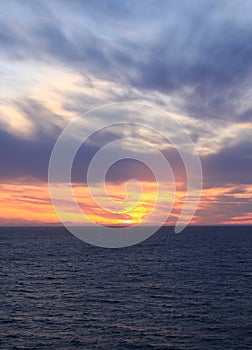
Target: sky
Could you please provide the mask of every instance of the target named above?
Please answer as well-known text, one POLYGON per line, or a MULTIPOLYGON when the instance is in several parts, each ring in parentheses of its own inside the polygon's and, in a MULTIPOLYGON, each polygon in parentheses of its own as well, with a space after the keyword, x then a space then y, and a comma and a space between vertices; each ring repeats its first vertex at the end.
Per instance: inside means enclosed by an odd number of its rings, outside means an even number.
MULTIPOLYGON (((137 113, 133 116, 122 109, 120 113, 101 111, 95 118, 85 113, 95 108, 113 103, 134 102, 151 105, 161 109, 181 123, 191 137, 200 156, 203 174, 203 187, 201 200, 191 223, 200 225, 229 224, 252 224, 252 22, 251 18, 252 1, 199 1, 140 0, 134 1, 106 0, 74 1, 0 0, 0 176, 1 180, 0 225, 27 225, 58 224, 59 220, 52 207, 48 187, 48 168, 50 156, 56 141, 66 126, 82 115, 87 132, 104 123, 121 122, 151 123, 153 128, 165 131, 169 118, 137 113)), ((147 218, 156 197, 156 182, 152 172, 136 160, 123 160, 112 166, 106 178, 107 194, 117 202, 125 198, 125 182, 130 178, 137 178, 142 183, 142 197, 137 206, 123 213, 106 211, 96 205, 89 194, 85 173, 90 160, 106 141, 126 130, 113 130, 113 135, 108 131, 100 134, 78 152, 73 169, 73 191, 81 208, 93 221, 104 224, 137 223, 147 218)), ((185 200, 186 174, 175 148, 160 141, 159 147, 172 166, 176 181, 176 192, 174 205, 166 224, 175 224, 185 200)), ((78 218, 72 213, 70 203, 65 203, 64 210, 69 213, 69 222, 78 223, 78 218)), ((139 154, 136 145, 123 143, 120 148, 139 154)), ((146 134, 142 128, 136 136, 142 135, 151 143, 155 142, 155 136, 146 134)), ((128 194, 132 205, 135 192, 134 188, 128 194)), ((98 196, 102 184, 94 183, 98 196)), ((167 205, 164 201, 161 211, 167 212, 167 205)), ((147 147, 140 152, 150 152, 147 147)))

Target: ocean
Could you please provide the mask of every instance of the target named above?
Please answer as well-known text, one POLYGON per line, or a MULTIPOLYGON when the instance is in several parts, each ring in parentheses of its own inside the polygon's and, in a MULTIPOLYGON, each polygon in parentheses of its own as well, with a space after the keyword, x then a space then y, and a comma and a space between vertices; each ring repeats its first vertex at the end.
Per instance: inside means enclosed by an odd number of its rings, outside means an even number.
POLYGON ((94 247, 84 243, 70 234, 63 227, 16 227, 0 228, 1 289, 0 306, 0 349, 44 349, 127 350, 141 349, 212 350, 242 350, 251 349, 252 339, 252 309, 251 296, 252 264, 251 259, 252 227, 246 226, 187 227, 183 233, 174 234, 172 227, 164 227, 149 239, 135 246, 118 249, 109 249, 94 247))

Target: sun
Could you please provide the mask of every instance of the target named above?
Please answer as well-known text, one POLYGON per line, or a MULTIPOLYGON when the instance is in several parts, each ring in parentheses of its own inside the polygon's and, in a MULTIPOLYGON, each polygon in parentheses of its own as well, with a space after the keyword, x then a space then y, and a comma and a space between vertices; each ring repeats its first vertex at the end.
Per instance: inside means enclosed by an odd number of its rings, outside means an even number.
POLYGON ((122 223, 127 224, 133 224, 134 223, 133 220, 129 219, 124 219, 126 220, 122 220, 122 223))

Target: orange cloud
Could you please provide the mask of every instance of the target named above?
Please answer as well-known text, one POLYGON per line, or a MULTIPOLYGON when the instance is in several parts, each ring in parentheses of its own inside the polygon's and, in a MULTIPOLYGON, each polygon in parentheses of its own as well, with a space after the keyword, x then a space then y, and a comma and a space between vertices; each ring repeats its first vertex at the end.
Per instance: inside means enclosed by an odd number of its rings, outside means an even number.
MULTIPOLYGON (((0 187, 1 191, 0 198, 0 224, 4 225, 23 224, 59 224, 59 220, 52 207, 47 184, 43 183, 36 183, 26 184, 21 181, 14 184, 2 184, 0 187)), ((148 216, 156 200, 157 190, 155 182, 142 182, 142 196, 138 204, 134 206, 134 193, 129 193, 130 200, 124 202, 126 194, 123 184, 108 184, 106 187, 108 194, 115 202, 115 208, 126 209, 121 213, 107 211, 98 206, 92 199, 86 186, 78 185, 73 185, 73 192, 81 209, 88 217, 91 221, 106 225, 122 225, 135 224, 143 221, 147 224, 155 224, 152 222, 148 221, 148 216)), ((190 224, 206 224, 252 224, 251 201, 252 185, 243 185, 243 186, 207 189, 203 190, 202 197, 197 211, 190 224)), ((173 209, 167 220, 167 224, 174 225, 179 215, 184 202, 186 193, 182 190, 183 186, 180 184, 176 194, 173 209)), ((62 205, 62 210, 70 222, 78 224, 81 221, 79 216, 74 213, 70 202, 65 201, 62 205)), ((168 203, 164 202, 161 206, 161 214, 167 212, 168 203)), ((159 217, 157 214, 156 220, 158 224, 159 217)), ((99 196, 99 188, 97 188, 97 193, 99 196)))
POLYGON ((50 202, 47 184, 39 183, 29 185, 21 183, 17 183, 15 184, 2 184, 0 187, 1 191, 0 196, 0 223, 8 225, 17 224, 37 224, 58 223, 58 219, 55 214, 50 202))

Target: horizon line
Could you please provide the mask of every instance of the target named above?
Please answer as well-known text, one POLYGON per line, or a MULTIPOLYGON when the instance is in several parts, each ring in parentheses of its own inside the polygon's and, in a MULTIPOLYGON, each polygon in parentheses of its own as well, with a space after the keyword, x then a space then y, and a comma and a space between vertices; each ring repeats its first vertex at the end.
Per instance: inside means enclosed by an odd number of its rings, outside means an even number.
MULTIPOLYGON (((0 228, 17 227, 63 227, 67 228, 62 224, 52 224, 48 223, 49 224, 25 224, 1 225, 0 223, 0 228)), ((231 226, 252 226, 252 224, 242 224, 238 223, 240 224, 194 224, 186 226, 184 229, 187 227, 208 227, 231 226)), ((112 224, 110 225, 101 225, 99 226, 118 228, 127 227, 127 225, 114 225, 112 224)), ((174 227, 177 225, 172 225, 168 224, 166 225, 162 225, 158 228, 167 227, 174 227)), ((72 225, 70 226, 87 227, 94 227, 91 225, 72 225)), ((156 225, 144 225, 147 227, 151 227, 156 225)), ((129 226, 136 226, 134 225, 128 225, 129 226)))

